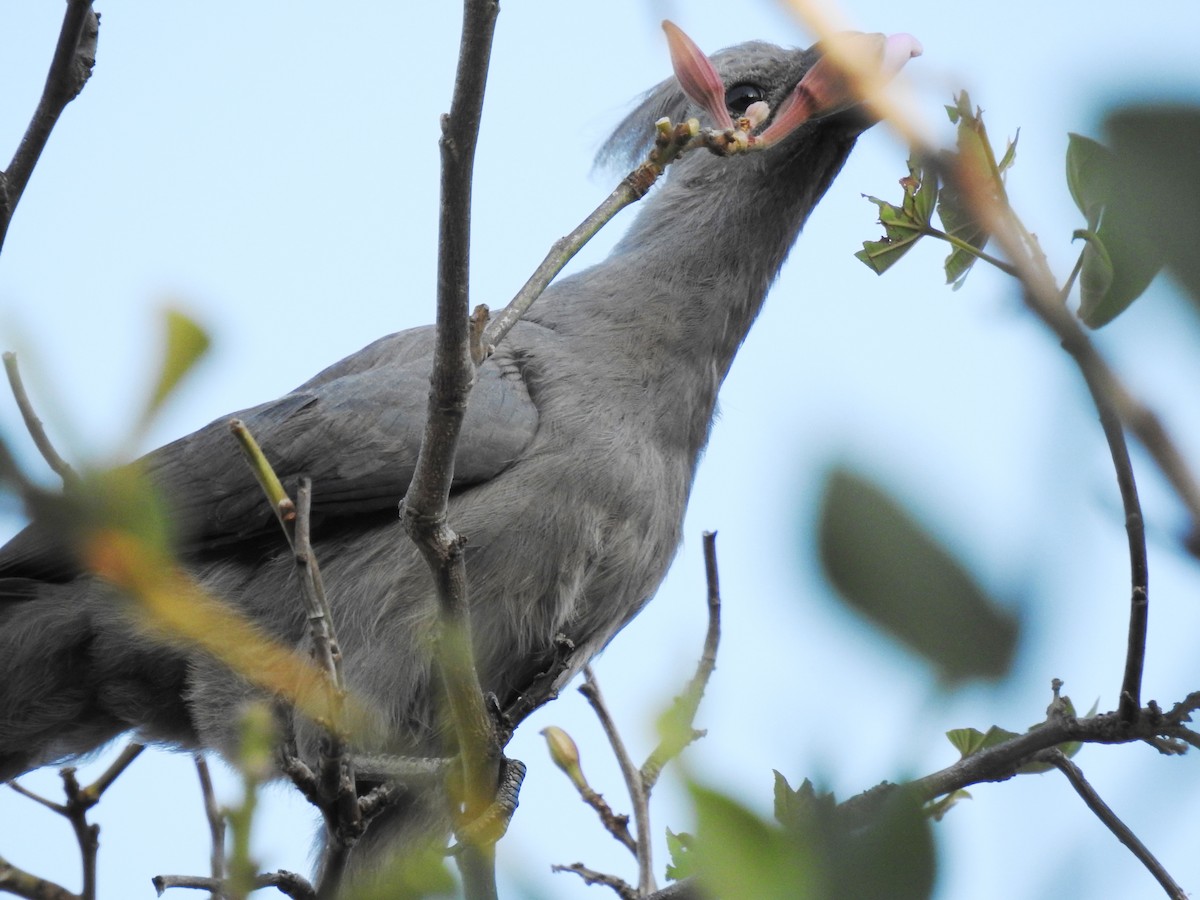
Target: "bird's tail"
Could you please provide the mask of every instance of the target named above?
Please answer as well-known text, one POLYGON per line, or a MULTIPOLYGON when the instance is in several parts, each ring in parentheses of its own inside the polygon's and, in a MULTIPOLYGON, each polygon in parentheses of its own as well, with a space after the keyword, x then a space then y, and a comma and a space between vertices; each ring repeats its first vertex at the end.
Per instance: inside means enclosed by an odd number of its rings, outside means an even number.
POLYGON ((22 578, 1 578, 0 583, 0 782, 53 761, 89 753, 130 728, 148 728, 148 737, 186 741, 190 726, 180 701, 187 665, 178 653, 139 634, 118 599, 89 579, 79 578, 61 584, 22 578))

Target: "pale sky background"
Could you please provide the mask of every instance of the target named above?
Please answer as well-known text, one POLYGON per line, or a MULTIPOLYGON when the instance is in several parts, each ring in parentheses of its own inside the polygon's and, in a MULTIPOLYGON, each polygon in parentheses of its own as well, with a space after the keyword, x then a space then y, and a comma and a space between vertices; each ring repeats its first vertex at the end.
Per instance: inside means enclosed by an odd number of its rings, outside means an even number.
MULTIPOLYGON (((869 132, 801 237, 722 392, 722 413, 696 482, 682 550, 660 594, 597 663, 602 686, 638 759, 653 746, 653 719, 691 674, 705 627, 700 531, 718 529, 725 618, 719 665, 697 723, 710 734, 684 757, 687 770, 769 814, 773 767, 796 783, 808 775, 846 798, 882 780, 929 773, 957 758, 942 732, 960 726, 1024 728, 1042 718, 1054 676, 1082 709, 1115 705, 1125 645, 1129 577, 1119 500, 1104 443, 1078 375, 1045 330, 1024 313, 1007 278, 979 268, 956 294, 941 285, 942 246, 921 247, 880 279, 851 255, 881 231, 862 193, 897 198, 906 152, 884 128, 869 132), (848 461, 886 481, 1026 622, 1014 676, 1004 684, 939 694, 927 666, 886 641, 834 601, 816 566, 810 532, 824 470, 848 461)), ((63 117, 19 207, 0 264, 0 343, 20 350, 40 408, 64 452, 78 460, 111 452, 136 416, 158 353, 157 310, 170 297, 212 330, 216 349, 166 411, 143 451, 232 411, 279 395, 380 335, 433 320, 438 117, 448 106, 458 40, 459 4, 186 2, 147 4, 108 0, 94 77, 63 117)), ((593 152, 633 98, 670 71, 659 19, 672 17, 708 52, 752 37, 805 46, 812 38, 772 3, 506 2, 500 15, 477 169, 472 299, 502 307, 551 245, 605 196, 618 174, 590 172, 593 152)), ((1200 3, 1014 2, 1001 5, 848 1, 844 11, 862 30, 915 33, 927 53, 908 68, 930 122, 949 136, 941 105, 966 86, 998 143, 1022 129, 1010 196, 1062 279, 1075 259, 1070 232, 1081 225, 1062 178, 1067 131, 1096 135, 1106 107, 1133 98, 1200 99, 1200 3)), ((1156 897, 1160 888, 1055 773, 979 787, 938 826, 941 898, 1156 897)), ((548 868, 579 861, 636 880, 634 867, 547 760, 538 729, 556 723, 576 736, 590 780, 619 809, 628 809, 608 748, 583 699, 574 690, 527 722, 508 751, 531 767, 510 837, 500 846, 508 896, 599 897, 607 894, 548 868)), ((157 751, 138 761, 98 806, 102 898, 152 898, 152 874, 207 872, 207 834, 189 757, 157 751)), ((1161 278, 1142 301, 1096 339, 1133 387, 1159 410, 1191 459, 1200 460, 1200 329, 1171 284, 1161 278)), ((1200 891, 1195 819, 1200 783, 1196 758, 1168 759, 1134 745, 1085 749, 1076 759, 1099 791, 1187 889, 1200 891)), ((1151 534, 1151 625, 1144 695, 1168 705, 1200 685, 1198 572, 1173 546, 1184 517, 1140 451, 1134 451, 1151 534)), ((0 157, 12 154, 37 99, 57 34, 63 4, 0 2, 0 157)), ((0 790, 0 855, 77 890, 76 852, 67 824, 0 790)), ((282 787, 269 790, 256 844, 263 869, 307 870, 314 812, 282 787)), ((666 863, 662 832, 693 827, 686 797, 669 774, 654 796, 657 876, 666 863)), ((583 254, 581 264, 601 258, 633 214, 627 213, 583 254)), ((11 403, 0 400, 0 426, 24 444, 11 403)), ((53 794, 57 779, 50 770, 25 781, 53 794)), ((222 798, 237 797, 231 777, 221 774, 222 798)))

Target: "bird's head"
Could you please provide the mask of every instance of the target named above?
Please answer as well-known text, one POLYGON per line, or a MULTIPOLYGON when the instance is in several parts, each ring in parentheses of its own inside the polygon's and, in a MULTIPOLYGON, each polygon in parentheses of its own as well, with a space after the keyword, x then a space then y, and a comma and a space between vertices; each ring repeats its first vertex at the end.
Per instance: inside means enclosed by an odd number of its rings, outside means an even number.
POLYGON ((836 36, 829 49, 819 44, 807 49, 791 49, 760 41, 742 43, 707 57, 679 28, 665 21, 675 75, 650 90, 602 148, 597 162, 633 167, 644 158, 655 140, 653 123, 665 117, 675 124, 695 117, 702 127, 721 131, 749 125, 750 141, 763 150, 780 145, 801 143, 816 133, 835 134, 840 141, 851 140, 876 122, 875 115, 859 97, 884 85, 911 58, 921 54, 921 46, 912 36, 851 33, 836 36))

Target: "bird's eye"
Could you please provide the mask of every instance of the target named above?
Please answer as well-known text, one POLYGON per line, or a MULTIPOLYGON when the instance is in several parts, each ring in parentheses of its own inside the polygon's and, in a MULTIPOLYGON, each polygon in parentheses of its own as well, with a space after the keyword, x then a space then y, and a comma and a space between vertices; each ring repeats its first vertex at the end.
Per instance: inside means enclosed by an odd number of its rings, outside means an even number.
POLYGON ((728 89, 725 96, 725 102, 728 109, 734 116, 742 116, 751 104, 764 100, 766 95, 762 88, 752 83, 741 83, 733 86, 728 89))

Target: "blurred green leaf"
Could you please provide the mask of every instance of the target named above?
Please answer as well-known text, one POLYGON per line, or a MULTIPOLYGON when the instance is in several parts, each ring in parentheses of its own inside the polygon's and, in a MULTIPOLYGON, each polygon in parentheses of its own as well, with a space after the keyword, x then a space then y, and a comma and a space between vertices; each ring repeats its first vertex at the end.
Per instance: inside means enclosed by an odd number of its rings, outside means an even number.
POLYGON ((119 530, 133 535, 157 555, 169 556, 172 536, 169 517, 157 492, 137 463, 111 469, 85 469, 67 492, 38 492, 27 499, 31 515, 46 535, 60 542, 61 550, 78 560, 84 543, 100 530, 119 530))
POLYGON ((1114 265, 1104 242, 1096 232, 1077 229, 1072 238, 1088 241, 1083 253, 1080 274, 1081 305, 1080 315, 1086 323, 1098 327, 1094 322, 1104 324, 1126 307, 1117 308, 1106 303, 1114 280, 1114 265))
POLYGON ((864 829, 839 829, 840 845, 835 872, 839 887, 834 895, 840 898, 887 898, 891 900, 926 900, 932 895, 936 873, 936 856, 932 830, 922 804, 902 788, 890 793, 875 822, 864 829))
POLYGON ((1076 205, 1092 229, 1097 224, 1100 212, 1112 194, 1113 156, 1110 150, 1091 138, 1074 133, 1069 133, 1066 163, 1066 174, 1069 191, 1076 205))
POLYGON ((695 837, 687 832, 675 833, 668 828, 666 832, 667 847, 671 862, 666 866, 666 879, 678 881, 696 875, 695 837))
POLYGON ((921 165, 914 154, 908 161, 909 175, 899 181, 904 191, 900 207, 872 196, 866 197, 880 208, 879 223, 885 227, 885 235, 877 241, 866 241, 855 256, 879 274, 891 267, 929 230, 929 225, 938 195, 938 185, 936 174, 921 165))
POLYGON ((832 793, 817 794, 815 788, 806 777, 798 789, 793 790, 785 777, 777 770, 773 770, 774 778, 774 814, 777 821, 784 826, 794 831, 804 828, 818 815, 831 816, 836 806, 836 801, 832 793))
POLYGON ((1105 119, 1104 128, 1114 152, 1119 201, 1127 218, 1129 230, 1140 247, 1149 247, 1158 260, 1165 263, 1194 301, 1200 307, 1200 199, 1200 105, 1131 105, 1113 112, 1105 119))
POLYGON ((829 477, 820 515, 819 543, 821 559, 828 578, 849 605, 932 663, 943 681, 954 683, 970 678, 999 678, 1009 670, 1019 630, 1017 619, 986 595, 962 566, 882 490, 849 471, 835 470, 829 477))
POLYGON ((1092 139, 1076 134, 1070 134, 1066 165, 1068 185, 1073 199, 1087 221, 1087 229, 1076 232, 1074 237, 1088 240, 1082 256, 1079 317, 1088 327, 1099 328, 1116 318, 1141 296, 1164 264, 1164 250, 1159 235, 1155 235, 1151 220, 1158 202, 1149 199, 1150 189, 1136 178, 1127 160, 1092 139))
POLYGON ((210 345, 209 336, 195 321, 177 309, 167 308, 164 313, 165 335, 165 356, 155 385, 142 418, 143 424, 151 420, 182 379, 207 351, 210 345))
POLYGON ((697 815, 698 824, 695 845, 696 870, 706 893, 716 897, 752 897, 759 900, 822 900, 831 896, 811 847, 794 840, 781 829, 771 825, 730 797, 693 783, 690 788, 697 815))
POLYGON ((925 900, 931 894, 935 870, 934 846, 925 811, 912 795, 902 789, 891 790, 872 804, 841 807, 829 793, 818 793, 807 779, 794 791, 780 773, 775 772, 775 813, 783 827, 773 826, 728 797, 693 783, 690 787, 700 821, 693 854, 704 891, 715 897, 734 897, 845 900, 885 897, 889 900, 925 900))

